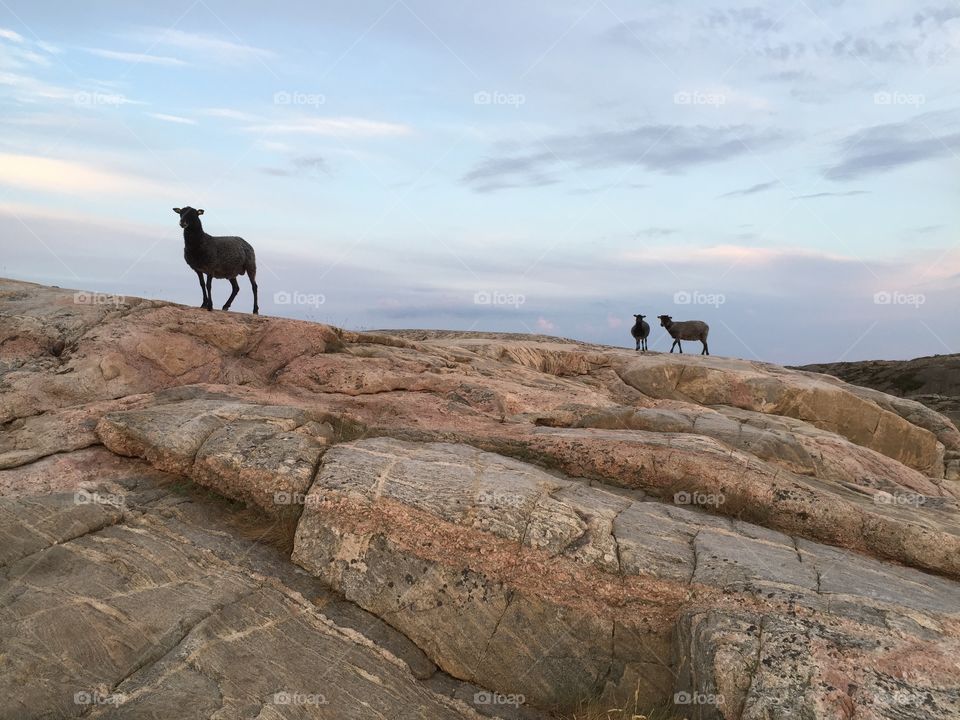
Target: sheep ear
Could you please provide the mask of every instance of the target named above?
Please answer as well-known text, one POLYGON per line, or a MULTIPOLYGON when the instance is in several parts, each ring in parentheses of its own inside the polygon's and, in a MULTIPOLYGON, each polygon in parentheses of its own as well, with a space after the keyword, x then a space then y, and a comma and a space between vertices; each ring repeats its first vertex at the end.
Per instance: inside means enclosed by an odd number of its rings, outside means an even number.
POLYGON ((204 214, 204 210, 203 209, 200 209, 196 211, 198 215, 202 215, 204 214))
POLYGON ((173 208, 173 211, 178 214, 180 214, 181 213, 181 209, 179 208, 173 208))

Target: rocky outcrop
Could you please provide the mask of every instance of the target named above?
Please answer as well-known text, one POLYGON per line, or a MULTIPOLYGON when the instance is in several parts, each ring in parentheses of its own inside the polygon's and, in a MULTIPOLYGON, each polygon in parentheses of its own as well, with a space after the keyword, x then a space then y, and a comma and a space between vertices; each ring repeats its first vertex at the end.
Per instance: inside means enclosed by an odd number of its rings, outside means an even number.
POLYGON ((543 337, 433 331, 353 333, 322 325, 232 313, 212 313, 134 298, 109 305, 76 304, 67 291, 0 281, 0 539, 0 677, 14 717, 75 716, 159 717, 190 710, 198 717, 532 717, 548 711, 568 716, 587 703, 665 706, 679 718, 957 717, 960 705, 955 659, 960 653, 960 487, 950 474, 960 435, 950 420, 921 405, 815 374, 729 358, 646 354, 543 337))
POLYGON ((954 481, 960 480, 960 453, 955 448, 957 440, 957 427, 960 423, 960 355, 942 355, 903 361, 877 361, 845 362, 806 366, 800 369, 836 377, 850 384, 851 389, 859 395, 891 409, 910 421, 935 433, 948 448, 945 459, 945 476, 954 481))

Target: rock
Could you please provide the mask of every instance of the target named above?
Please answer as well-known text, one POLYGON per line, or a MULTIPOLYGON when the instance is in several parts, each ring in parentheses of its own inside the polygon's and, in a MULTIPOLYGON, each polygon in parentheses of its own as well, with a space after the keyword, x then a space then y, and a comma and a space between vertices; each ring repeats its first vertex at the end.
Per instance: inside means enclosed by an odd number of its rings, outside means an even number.
MULTIPOLYGON (((832 717, 838 706, 826 683, 804 688, 811 671, 834 682, 864 683, 869 671, 850 660, 851 647, 883 646, 874 661, 904 652, 911 642, 889 628, 893 617, 940 628, 941 638, 925 637, 931 656, 948 657, 960 647, 957 629, 949 630, 959 611, 953 582, 883 565, 841 550, 656 502, 638 502, 463 445, 406 443, 386 438, 344 444, 327 451, 298 526, 293 559, 368 611, 385 618, 450 674, 527 698, 539 706, 572 708, 586 697, 606 695, 615 703, 638 693, 641 703, 656 706, 683 692, 723 694, 728 700, 716 717, 735 717, 745 702, 757 718, 774 707, 777 717, 792 717, 803 708, 819 708, 817 717, 832 717), (721 608, 735 614, 753 607, 755 635, 761 622, 772 630, 761 661, 770 671, 766 684, 739 688, 726 682, 726 673, 740 676, 725 660, 690 678, 716 678, 712 687, 673 681, 696 664, 735 654, 722 647, 730 632, 687 640, 680 651, 671 647, 675 632, 703 635, 685 622, 721 608), (775 707, 776 697, 793 692, 790 705, 775 707), (818 631, 829 640, 827 648, 814 650, 818 631), (809 647, 796 646, 797 634, 811 637, 809 647), (928 589, 922 597, 914 596, 917 583, 928 589)), ((951 717, 958 686, 943 664, 925 687, 939 688, 935 717, 951 717)))
POLYGON ((172 491, 169 478, 130 461, 125 461, 125 480, 78 504, 74 494, 53 494, 0 502, 0 537, 4 537, 0 586, 0 690, 5 698, 1 718, 67 717, 124 718, 185 717, 324 717, 367 718, 372 713, 405 718, 475 718, 469 703, 432 690, 419 679, 430 678, 459 692, 462 684, 440 675, 405 638, 362 610, 346 610, 326 590, 298 574, 278 550, 232 540, 225 530, 236 511, 172 491))
POLYGON ((544 709, 569 715, 578 708, 630 707, 640 716, 665 703, 675 717, 956 718, 960 552, 960 436, 951 422, 952 374, 936 372, 937 359, 923 359, 930 376, 909 399, 851 385, 833 377, 730 358, 645 354, 545 336, 439 331, 351 332, 320 324, 188 308, 135 298, 87 305, 70 291, 0 280, 0 595, 0 689, 7 699, 0 717, 368 717, 539 717, 544 709))
POLYGON ((804 366, 803 370, 835 376, 847 382, 852 391, 894 411, 910 421, 935 433, 948 450, 960 450, 960 433, 956 428, 960 423, 960 354, 919 358, 907 361, 881 361, 847 362, 804 366))

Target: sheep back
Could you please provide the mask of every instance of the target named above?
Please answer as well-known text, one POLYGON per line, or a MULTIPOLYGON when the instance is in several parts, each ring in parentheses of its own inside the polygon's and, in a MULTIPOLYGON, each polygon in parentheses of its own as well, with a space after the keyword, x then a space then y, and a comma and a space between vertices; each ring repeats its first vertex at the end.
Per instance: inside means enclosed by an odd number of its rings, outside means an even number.
POLYGON ((230 279, 251 271, 256 272, 255 253, 253 247, 240 237, 226 236, 220 237, 205 235, 201 241, 186 243, 184 257, 188 264, 194 269, 220 279, 230 279))
POLYGON ((709 327, 706 322, 693 320, 695 321, 687 321, 673 322, 671 326, 668 330, 669 334, 675 339, 682 340, 695 340, 706 341, 709 331, 709 327))

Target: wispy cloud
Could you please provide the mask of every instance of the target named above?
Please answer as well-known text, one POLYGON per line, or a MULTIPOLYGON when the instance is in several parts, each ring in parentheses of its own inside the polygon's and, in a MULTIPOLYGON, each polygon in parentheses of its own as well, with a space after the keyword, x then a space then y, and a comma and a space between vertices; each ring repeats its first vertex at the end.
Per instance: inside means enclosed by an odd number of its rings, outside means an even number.
POLYGON ((20 154, 0 153, 0 184, 46 192, 80 195, 94 195, 101 199, 104 194, 129 195, 168 192, 167 188, 154 180, 98 167, 87 163, 20 154))
POLYGON ((749 187, 729 192, 718 196, 721 198, 728 198, 746 196, 766 191, 771 189, 778 185, 780 181, 774 180, 756 184, 749 187))
POLYGON ((23 43, 24 39, 22 35, 12 30, 5 28, 0 27, 0 38, 12 41, 18 43, 23 43))
POLYGON ((186 66, 186 62, 177 58, 141 53, 119 51, 97 48, 84 48, 85 51, 93 55, 103 58, 136 64, 140 63, 163 66, 186 66))
POLYGON ((553 174, 568 169, 589 170, 636 165, 650 170, 669 174, 682 172, 696 166, 720 162, 782 144, 785 138, 779 130, 758 128, 748 125, 716 127, 704 126, 643 125, 623 130, 598 131, 544 138, 535 152, 499 156, 485 159, 460 179, 478 192, 488 192, 508 187, 541 185, 557 181, 553 174))
POLYGON ((170 114, 149 112, 147 115, 155 119, 170 123, 189 125, 196 125, 197 121, 193 119, 185 117, 170 114))
POLYGON ((928 113, 908 121, 871 126, 851 134, 841 140, 839 144, 839 154, 842 158, 839 162, 824 169, 823 175, 832 180, 848 181, 928 160, 960 157, 960 131, 954 121, 945 129, 942 125, 943 115, 928 113))
POLYGON ((253 114, 228 108, 207 108, 197 111, 201 114, 206 116, 234 120, 240 122, 258 122, 261 118, 253 114))
POLYGON ((869 191, 859 190, 851 190, 853 191, 837 192, 822 192, 797 196, 795 196, 791 199, 799 200, 814 199, 833 197, 847 197, 870 194, 869 191))
POLYGON ((265 174, 278 177, 285 177, 307 175, 317 176, 330 174, 330 169, 324 157, 309 155, 305 156, 294 157, 290 162, 290 167, 281 168, 277 167, 266 167, 260 170, 265 174))
POLYGON ((127 35, 130 39, 147 43, 151 46, 178 48, 202 58, 228 64, 238 64, 258 60, 267 60, 275 57, 275 53, 269 50, 224 39, 214 35, 190 32, 177 29, 153 26, 134 29, 127 35))
POLYGON ((248 126, 247 130, 266 134, 293 134, 316 135, 336 137, 375 137, 408 135, 412 133, 412 128, 404 124, 377 121, 353 117, 337 117, 333 118, 308 118, 275 123, 248 126))

